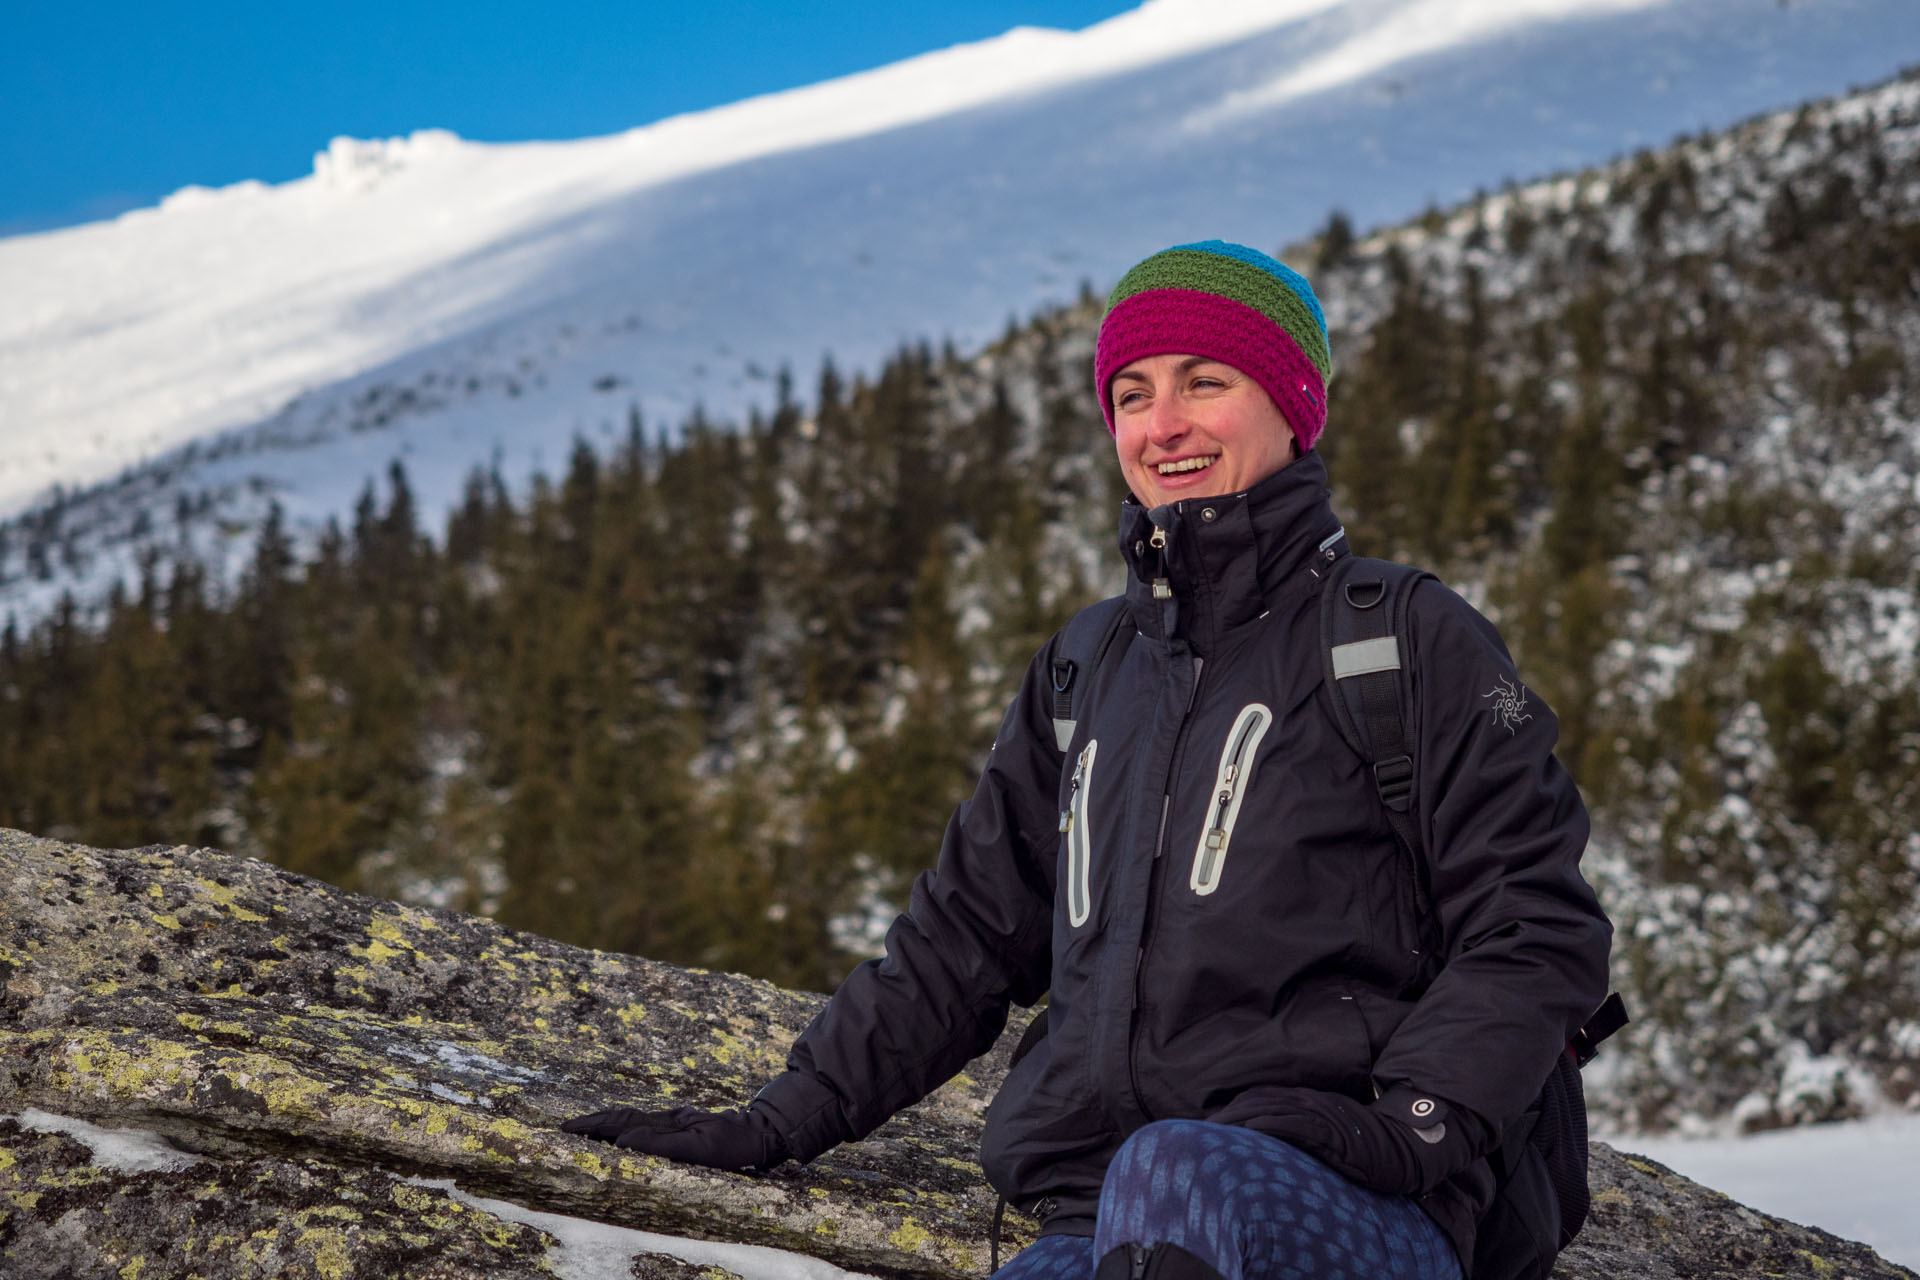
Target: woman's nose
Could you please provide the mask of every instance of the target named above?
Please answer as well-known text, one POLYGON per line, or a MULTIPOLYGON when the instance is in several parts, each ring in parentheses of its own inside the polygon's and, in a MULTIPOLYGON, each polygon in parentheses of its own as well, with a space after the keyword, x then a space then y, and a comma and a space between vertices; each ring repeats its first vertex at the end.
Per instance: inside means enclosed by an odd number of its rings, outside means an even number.
POLYGON ((1150 409, 1147 430, 1150 439, 1158 445, 1180 438, 1188 431, 1189 425, 1184 410, 1177 397, 1169 396, 1156 396, 1150 409))

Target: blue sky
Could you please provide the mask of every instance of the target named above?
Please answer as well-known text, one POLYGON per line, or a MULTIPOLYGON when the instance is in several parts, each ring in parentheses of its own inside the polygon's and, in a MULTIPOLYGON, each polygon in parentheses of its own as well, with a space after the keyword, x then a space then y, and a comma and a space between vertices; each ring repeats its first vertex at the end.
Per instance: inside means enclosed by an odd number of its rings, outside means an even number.
POLYGON ((856 0, 832 4, 717 1, 699 4, 642 4, 366 3, 71 3, 19 0, 0 8, 7 36, 0 43, 0 235, 111 216, 190 183, 218 185, 249 178, 283 182, 310 171, 313 154, 335 135, 388 136, 438 126, 481 141, 579 137, 608 133, 671 115, 848 73, 1025 24, 1077 29, 1135 6, 1125 0, 972 0, 935 4, 856 0))

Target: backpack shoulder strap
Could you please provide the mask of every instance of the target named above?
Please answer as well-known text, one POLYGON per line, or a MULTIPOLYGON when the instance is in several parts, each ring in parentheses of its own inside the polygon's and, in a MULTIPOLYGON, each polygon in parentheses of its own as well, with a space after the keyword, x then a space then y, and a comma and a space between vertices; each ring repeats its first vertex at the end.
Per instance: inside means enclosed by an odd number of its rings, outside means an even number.
MULTIPOLYGON (((1377 559, 1343 556, 1329 570, 1319 598, 1324 677, 1337 726, 1348 743, 1370 767, 1389 823, 1418 866, 1424 845, 1412 809, 1415 768, 1403 710, 1413 702, 1406 632, 1409 602, 1417 583, 1433 575, 1414 567, 1377 559)), ((1423 917, 1427 904, 1417 903, 1423 917)))
POLYGON ((1067 622, 1052 665, 1053 721, 1057 746, 1064 754, 1072 738, 1083 704, 1079 695, 1091 682, 1091 678, 1122 629, 1126 615, 1125 596, 1113 596, 1079 611, 1067 622))

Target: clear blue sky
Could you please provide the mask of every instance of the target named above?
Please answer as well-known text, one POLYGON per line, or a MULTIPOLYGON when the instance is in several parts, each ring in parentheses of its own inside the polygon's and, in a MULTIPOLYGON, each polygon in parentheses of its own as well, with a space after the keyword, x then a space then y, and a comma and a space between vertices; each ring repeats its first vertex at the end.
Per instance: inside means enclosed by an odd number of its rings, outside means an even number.
POLYGON ((301 176, 333 135, 378 137, 438 126, 481 141, 565 138, 608 133, 671 115, 856 71, 1024 24, 1077 29, 1134 6, 1137 0, 978 0, 923 4, 862 0, 822 5, 751 0, 674 4, 549 4, 364 2, 61 3, 57 0, 12 0, 0 14, 0 235, 111 216, 190 183, 219 185, 248 178, 279 182, 301 176))

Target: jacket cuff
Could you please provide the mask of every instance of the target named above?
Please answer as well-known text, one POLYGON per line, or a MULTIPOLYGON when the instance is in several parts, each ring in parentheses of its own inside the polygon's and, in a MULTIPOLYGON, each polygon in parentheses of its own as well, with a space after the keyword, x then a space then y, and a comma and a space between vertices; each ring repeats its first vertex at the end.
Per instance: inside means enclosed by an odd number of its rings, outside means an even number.
POLYGON ((763 1087, 752 1101, 752 1108, 766 1113, 790 1157, 803 1163, 809 1162, 851 1136, 837 1095, 823 1083, 801 1071, 787 1070, 763 1087))

